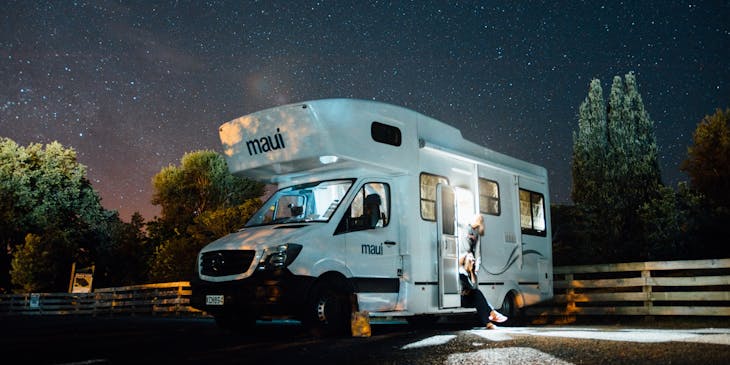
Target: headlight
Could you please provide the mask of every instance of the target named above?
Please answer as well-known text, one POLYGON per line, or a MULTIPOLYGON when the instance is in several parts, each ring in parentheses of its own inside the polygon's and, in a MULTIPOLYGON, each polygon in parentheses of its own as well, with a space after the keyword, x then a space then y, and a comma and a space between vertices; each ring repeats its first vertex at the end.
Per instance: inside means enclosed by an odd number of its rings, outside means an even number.
POLYGON ((257 267, 257 271, 268 270, 275 270, 284 268, 291 264, 302 249, 302 245, 290 243, 272 247, 265 250, 257 267))

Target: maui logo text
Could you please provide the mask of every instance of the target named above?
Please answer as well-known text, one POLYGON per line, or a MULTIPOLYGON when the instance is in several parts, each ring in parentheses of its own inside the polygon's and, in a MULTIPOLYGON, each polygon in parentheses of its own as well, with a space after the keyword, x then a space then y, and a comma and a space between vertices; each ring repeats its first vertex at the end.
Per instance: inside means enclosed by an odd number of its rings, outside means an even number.
POLYGON ((273 136, 265 136, 261 138, 257 139, 253 139, 246 142, 246 145, 250 156, 256 155, 256 154, 269 152, 273 150, 281 149, 285 148, 282 133, 281 135, 280 131, 277 127, 276 132, 273 136))
POLYGON ((376 255, 383 255, 383 244, 381 243, 380 245, 364 244, 361 245, 361 254, 376 255))

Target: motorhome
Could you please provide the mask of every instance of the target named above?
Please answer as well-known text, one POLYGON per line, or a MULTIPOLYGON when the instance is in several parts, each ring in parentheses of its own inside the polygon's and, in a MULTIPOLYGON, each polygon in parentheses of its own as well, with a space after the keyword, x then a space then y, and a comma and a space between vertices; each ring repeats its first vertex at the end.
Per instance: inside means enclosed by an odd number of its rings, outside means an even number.
POLYGON ((466 239, 469 224, 477 213, 484 217, 486 231, 481 240, 481 261, 478 274, 480 288, 491 304, 513 319, 522 308, 552 298, 552 256, 548 180, 546 168, 502 154, 468 140, 456 128, 407 108, 374 101, 351 99, 322 99, 274 107, 223 123, 218 130, 223 152, 231 174, 276 185, 277 189, 241 229, 204 246, 197 258, 195 279, 191 281, 193 306, 213 315, 222 328, 245 330, 260 320, 295 319, 323 333, 335 333, 349 329, 351 310, 366 311, 370 317, 398 317, 414 322, 475 311, 461 306, 458 273, 459 242, 466 239))

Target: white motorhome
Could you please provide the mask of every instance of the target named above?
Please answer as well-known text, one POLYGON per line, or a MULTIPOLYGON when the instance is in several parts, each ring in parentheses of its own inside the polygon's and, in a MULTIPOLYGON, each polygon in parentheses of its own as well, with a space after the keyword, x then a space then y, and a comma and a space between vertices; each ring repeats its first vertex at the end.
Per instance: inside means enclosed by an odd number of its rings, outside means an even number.
POLYGON ((552 250, 547 172, 544 168, 485 148, 463 138, 460 131, 446 124, 406 108, 373 101, 350 99, 325 99, 280 106, 247 115, 222 124, 219 130, 224 154, 231 174, 274 184, 279 188, 240 230, 208 244, 199 253, 192 288, 192 305, 213 315, 221 327, 244 330, 257 320, 291 318, 328 333, 347 330, 352 309, 369 312, 370 317, 403 317, 412 322, 475 310, 460 307, 458 271, 458 242, 464 239, 474 214, 483 214, 487 231, 481 241, 480 289, 494 306, 513 318, 521 308, 552 298, 552 250))

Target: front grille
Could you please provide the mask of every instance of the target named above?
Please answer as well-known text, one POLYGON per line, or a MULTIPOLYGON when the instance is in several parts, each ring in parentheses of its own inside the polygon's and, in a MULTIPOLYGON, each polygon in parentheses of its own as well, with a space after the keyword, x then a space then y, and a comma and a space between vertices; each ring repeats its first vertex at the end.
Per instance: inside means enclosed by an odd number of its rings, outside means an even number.
POLYGON ((202 254, 200 265, 200 272, 202 275, 218 277, 219 276, 236 275, 246 272, 250 266, 256 252, 252 250, 221 250, 217 251, 207 252, 202 254))

